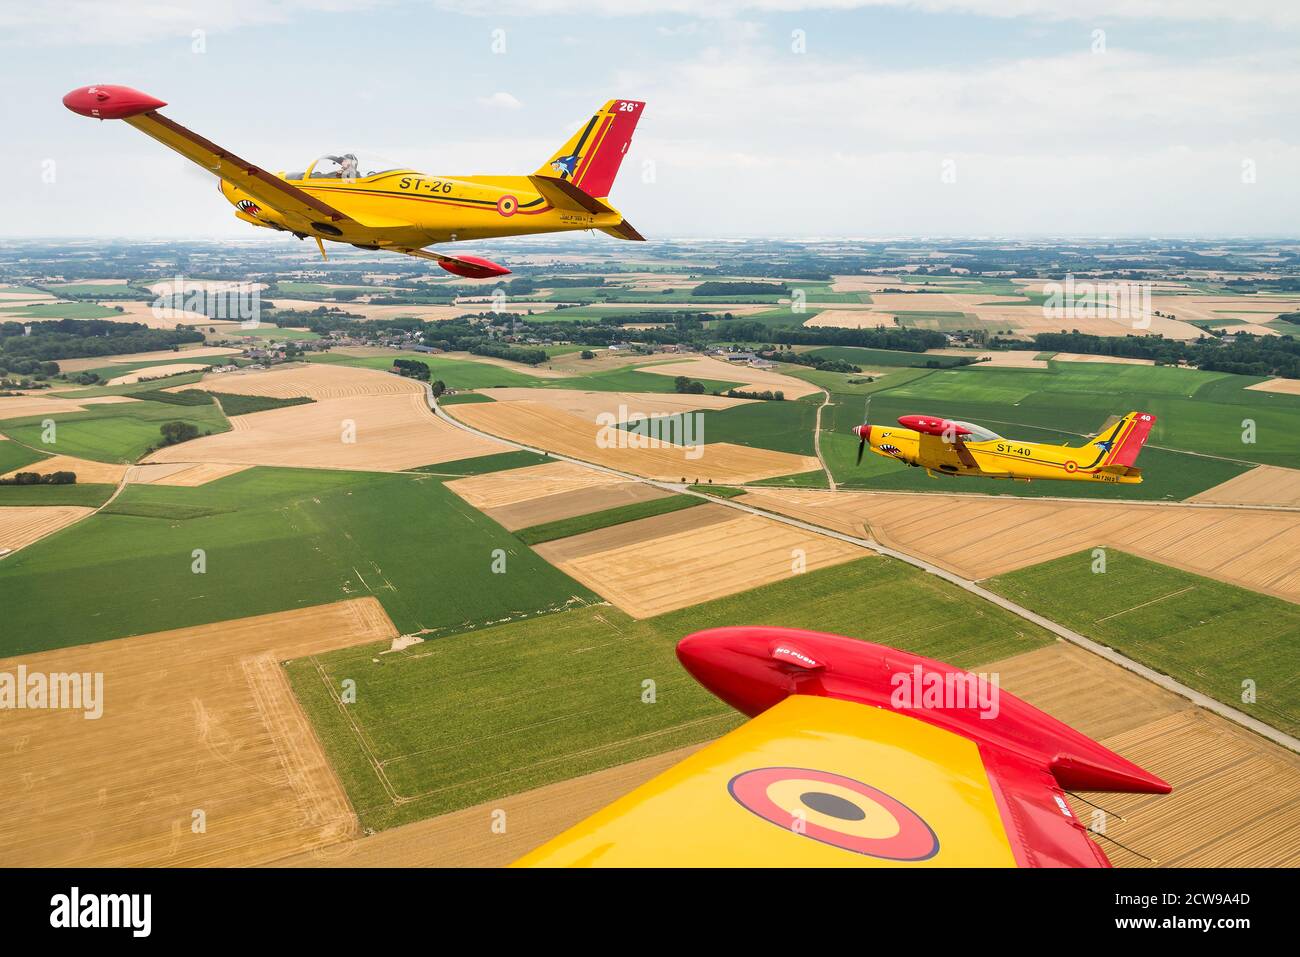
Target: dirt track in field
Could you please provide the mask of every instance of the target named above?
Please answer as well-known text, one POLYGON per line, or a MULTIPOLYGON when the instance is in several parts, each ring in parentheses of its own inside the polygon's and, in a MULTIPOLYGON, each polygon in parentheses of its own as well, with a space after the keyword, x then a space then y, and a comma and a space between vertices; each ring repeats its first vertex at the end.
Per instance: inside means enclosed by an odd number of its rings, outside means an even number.
POLYGON ((0 555, 25 547, 89 515, 94 509, 87 507, 63 505, 47 506, 12 506, 0 507, 0 555))
POLYGON ((748 492, 739 501, 853 535, 863 535, 921 558, 970 579, 979 580, 1097 546, 1110 546, 1165 564, 1300 603, 1300 512, 1180 507, 1176 505, 1020 499, 946 495, 767 489, 748 492))
POLYGON ((639 520, 535 546, 540 555, 635 618, 646 618, 789 578, 803 571, 826 567, 872 554, 859 547, 751 515, 743 515, 719 505, 706 505, 639 520))
POLYGON ((5 713, 0 731, 0 866, 223 866, 256 864, 357 835, 356 818, 286 680, 281 661, 396 635, 396 630, 375 598, 369 598, 134 637, 0 660, 0 671, 14 672, 21 663, 31 672, 103 672, 103 715, 88 721, 80 711, 20 710, 5 713), (195 810, 206 814, 206 833, 192 831, 195 810))
POLYGON ((597 425, 588 420, 558 410, 546 404, 526 401, 449 405, 444 411, 471 427, 518 442, 645 477, 668 481, 747 482, 821 469, 819 461, 813 457, 723 443, 707 443, 691 449, 662 440, 647 448, 632 447, 633 443, 648 438, 621 434, 622 430, 597 425))

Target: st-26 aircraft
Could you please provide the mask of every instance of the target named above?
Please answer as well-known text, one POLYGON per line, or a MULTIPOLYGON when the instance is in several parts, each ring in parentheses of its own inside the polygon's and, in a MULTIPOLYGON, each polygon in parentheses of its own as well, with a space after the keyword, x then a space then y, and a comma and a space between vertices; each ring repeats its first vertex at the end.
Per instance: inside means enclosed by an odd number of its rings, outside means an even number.
POLYGON ((645 238, 610 205, 607 198, 644 107, 640 100, 610 100, 532 175, 431 176, 406 168, 382 168, 358 159, 355 153, 325 154, 300 171, 269 173, 157 112, 167 103, 125 86, 99 85, 75 89, 63 98, 64 105, 75 113, 99 119, 121 119, 217 176, 221 193, 236 209, 236 217, 253 225, 313 237, 325 258, 325 239, 369 250, 389 250, 436 261, 447 271, 467 278, 489 278, 510 273, 507 268, 477 256, 441 254, 424 247, 465 240, 578 230, 598 229, 616 238, 639 241, 645 238))
POLYGON ((1078 446, 1056 445, 1008 439, 976 424, 923 415, 909 415, 898 418, 900 428, 862 424, 851 430, 859 437, 858 464, 868 444, 874 453, 925 469, 932 477, 938 475, 975 476, 1026 481, 1037 479, 1068 480, 1128 484, 1142 483, 1141 469, 1135 466, 1136 459, 1156 420, 1152 414, 1134 411, 1103 427, 1101 433, 1078 446))

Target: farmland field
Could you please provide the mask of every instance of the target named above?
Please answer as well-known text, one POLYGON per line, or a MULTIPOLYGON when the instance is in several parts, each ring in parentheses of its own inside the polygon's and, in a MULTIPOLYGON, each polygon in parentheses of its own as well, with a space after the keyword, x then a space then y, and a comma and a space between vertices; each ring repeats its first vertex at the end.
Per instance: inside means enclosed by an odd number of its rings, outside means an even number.
POLYGON ((201 435, 208 432, 215 434, 229 430, 229 423, 215 406, 185 406, 145 401, 134 401, 94 406, 82 411, 8 420, 3 425, 3 432, 12 438, 34 447, 42 446, 43 422, 51 418, 56 424, 56 443, 45 446, 53 452, 105 462, 132 463, 161 443, 160 425, 165 422, 182 421, 194 425, 201 435))
POLYGON ((108 500, 116 486, 111 484, 78 482, 74 484, 58 485, 0 485, 0 507, 11 506, 63 506, 67 505, 96 507, 108 500))
POLYGON ((706 504, 705 500, 694 496, 671 495, 570 517, 551 522, 519 529, 515 533, 525 544, 532 545, 543 543, 645 518, 706 504))
POLYGON ((131 485, 107 510, 0 563, 0 606, 5 608, 6 627, 0 657, 373 595, 403 632, 460 630, 543 613, 596 598, 430 477, 322 470, 255 468, 197 487, 131 485), (494 549, 504 549, 507 573, 493 574, 494 549), (192 571, 195 548, 205 551, 205 572, 192 571))
POLYGON ((674 646, 683 635, 706 627, 746 623, 815 628, 885 643, 969 667, 1047 644, 1045 632, 896 561, 868 558, 639 622, 609 607, 579 609, 532 622, 520 622, 419 644, 400 652, 377 656, 378 645, 362 646, 289 662, 288 673, 364 826, 383 829, 712 738, 737 726, 744 719, 697 684, 675 661, 674 646), (357 702, 343 710, 336 693, 344 677, 357 681, 357 702), (654 703, 643 703, 643 681, 654 681, 654 703), (891 609, 888 615, 862 614, 862 608, 891 609))
POLYGON ((1094 557, 1091 549, 987 580, 985 586, 1267 723, 1293 734, 1300 732, 1300 684, 1295 665, 1300 658, 1300 606, 1109 549, 1104 573, 1093 573, 1094 557), (1243 701, 1247 680, 1251 683, 1258 700, 1243 701))

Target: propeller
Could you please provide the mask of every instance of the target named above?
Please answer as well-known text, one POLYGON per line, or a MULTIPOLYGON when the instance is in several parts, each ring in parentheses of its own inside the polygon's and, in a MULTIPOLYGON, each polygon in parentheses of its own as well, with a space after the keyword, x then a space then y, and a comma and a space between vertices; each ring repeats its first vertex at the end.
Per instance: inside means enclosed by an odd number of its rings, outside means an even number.
POLYGON ((860 465, 862 460, 869 432, 869 409, 872 394, 869 392, 866 397, 864 405, 863 425, 856 430, 859 435, 860 439, 859 447, 857 453, 856 465, 860 465))

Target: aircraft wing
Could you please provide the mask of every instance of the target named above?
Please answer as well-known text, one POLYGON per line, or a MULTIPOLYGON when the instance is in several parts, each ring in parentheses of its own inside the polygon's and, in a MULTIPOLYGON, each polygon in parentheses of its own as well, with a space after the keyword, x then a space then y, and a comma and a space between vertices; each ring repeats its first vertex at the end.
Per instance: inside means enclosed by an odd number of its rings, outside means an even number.
POLYGON ((947 708, 919 697, 901 701, 897 690, 915 679, 919 695, 930 674, 955 687, 945 676, 976 677, 937 662, 855 639, 775 628, 727 628, 690 636, 679 645, 679 657, 703 684, 742 710, 761 709, 753 719, 516 862, 520 866, 782 866, 871 867, 1110 866, 1106 857, 1066 802, 1064 787, 1167 793, 1169 785, 1008 693, 995 694, 996 709, 947 708))
POLYGON ((235 185, 258 201, 306 224, 321 222, 340 228, 356 224, 348 216, 275 175, 260 168, 164 116, 157 111, 167 103, 126 87, 112 86, 78 88, 65 96, 63 102, 72 111, 99 119, 120 119, 217 176, 235 185))

